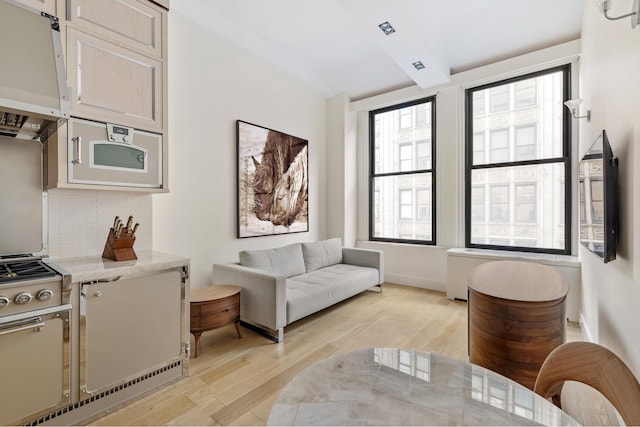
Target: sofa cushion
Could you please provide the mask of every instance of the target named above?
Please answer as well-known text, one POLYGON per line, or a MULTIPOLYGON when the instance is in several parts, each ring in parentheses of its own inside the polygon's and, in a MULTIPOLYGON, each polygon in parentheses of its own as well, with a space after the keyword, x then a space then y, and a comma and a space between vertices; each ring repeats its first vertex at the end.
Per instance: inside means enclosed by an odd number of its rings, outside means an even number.
POLYGON ((287 325, 295 321, 357 294, 378 284, 379 280, 378 270, 374 268, 356 266, 344 264, 336 264, 306 274, 286 279, 286 299, 287 325))
POLYGON ((304 263, 306 268, 306 272, 310 272, 318 269, 324 267, 337 264, 342 263, 342 246, 340 238, 334 238, 322 241, 307 243, 302 243, 302 250, 304 258, 304 263))
POLYGON ((305 273, 305 264, 302 249, 300 243, 295 243, 283 247, 271 249, 257 250, 247 250, 239 252, 240 265, 267 271, 283 275, 289 277, 305 273))

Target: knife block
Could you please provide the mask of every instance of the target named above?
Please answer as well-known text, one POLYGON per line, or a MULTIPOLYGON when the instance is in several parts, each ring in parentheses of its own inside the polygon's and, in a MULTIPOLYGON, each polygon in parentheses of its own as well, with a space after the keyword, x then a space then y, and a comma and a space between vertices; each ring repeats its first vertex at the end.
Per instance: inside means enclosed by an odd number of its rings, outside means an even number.
POLYGON ((129 233, 123 232, 120 237, 116 237, 114 229, 110 228, 106 243, 102 255, 103 258, 105 258, 116 261, 123 261, 136 260, 137 257, 133 249, 133 245, 135 241, 135 236, 129 233))

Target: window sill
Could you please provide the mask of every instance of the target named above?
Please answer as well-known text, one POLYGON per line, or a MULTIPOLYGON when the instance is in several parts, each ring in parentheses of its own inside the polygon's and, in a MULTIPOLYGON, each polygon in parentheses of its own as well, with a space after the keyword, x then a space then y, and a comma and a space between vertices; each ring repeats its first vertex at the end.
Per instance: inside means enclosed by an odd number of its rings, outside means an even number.
POLYGON ((469 257, 482 258, 494 258, 497 260, 514 260, 534 261, 552 265, 579 268, 581 264, 580 259, 576 256, 547 254, 523 252, 484 249, 468 248, 452 248, 447 250, 447 256, 469 257))

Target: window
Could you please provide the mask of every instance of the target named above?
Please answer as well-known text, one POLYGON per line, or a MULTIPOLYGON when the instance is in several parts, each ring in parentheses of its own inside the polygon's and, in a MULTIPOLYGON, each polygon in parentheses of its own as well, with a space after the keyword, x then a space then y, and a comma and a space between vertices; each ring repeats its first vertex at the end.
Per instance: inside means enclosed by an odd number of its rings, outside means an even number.
POLYGON ((369 218, 370 240, 427 244, 435 244, 435 194, 434 187, 435 167, 434 163, 435 155, 435 96, 410 102, 370 112, 370 207, 369 218), (382 128, 382 132, 375 131, 382 128))
POLYGON ((492 113, 497 112, 507 111, 509 108, 509 88, 502 86, 496 86, 489 90, 490 96, 490 109, 492 113))
POLYGON ((536 104, 536 80, 532 79, 528 79, 515 83, 515 107, 517 108, 529 106, 532 106, 536 104))
POLYGON ((413 108, 409 107, 400 110, 399 120, 400 122, 400 127, 401 129, 405 129, 412 128, 413 126, 413 108))
POLYGON ((522 223, 536 223, 536 183, 532 184, 516 184, 515 205, 515 222, 522 223))
POLYGON ((495 163, 505 162, 509 160, 509 129, 501 129, 499 130, 495 130, 490 132, 490 162, 495 163))
POLYGON ((571 189, 565 177, 570 177, 570 128, 569 115, 563 108, 562 102, 570 98, 570 67, 567 65, 466 90, 467 113, 466 122, 466 228, 465 235, 467 247, 514 250, 563 254, 570 254, 571 189))
POLYGON ((399 195, 400 203, 400 219, 404 220, 413 218, 413 194, 412 190, 400 190, 399 195))
POLYGON ((535 125, 525 125, 527 126, 522 126, 515 129, 515 150, 514 157, 516 161, 527 160, 532 160, 536 158, 536 129, 535 125))

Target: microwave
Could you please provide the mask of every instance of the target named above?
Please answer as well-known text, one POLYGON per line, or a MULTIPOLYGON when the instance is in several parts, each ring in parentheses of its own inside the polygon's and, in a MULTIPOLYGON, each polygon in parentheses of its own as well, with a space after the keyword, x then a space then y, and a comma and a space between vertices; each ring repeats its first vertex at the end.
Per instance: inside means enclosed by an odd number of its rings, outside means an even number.
POLYGON ((71 118, 68 122, 68 139, 67 143, 68 155, 68 183, 155 188, 162 188, 162 135, 109 123, 95 122, 81 119, 71 118))

